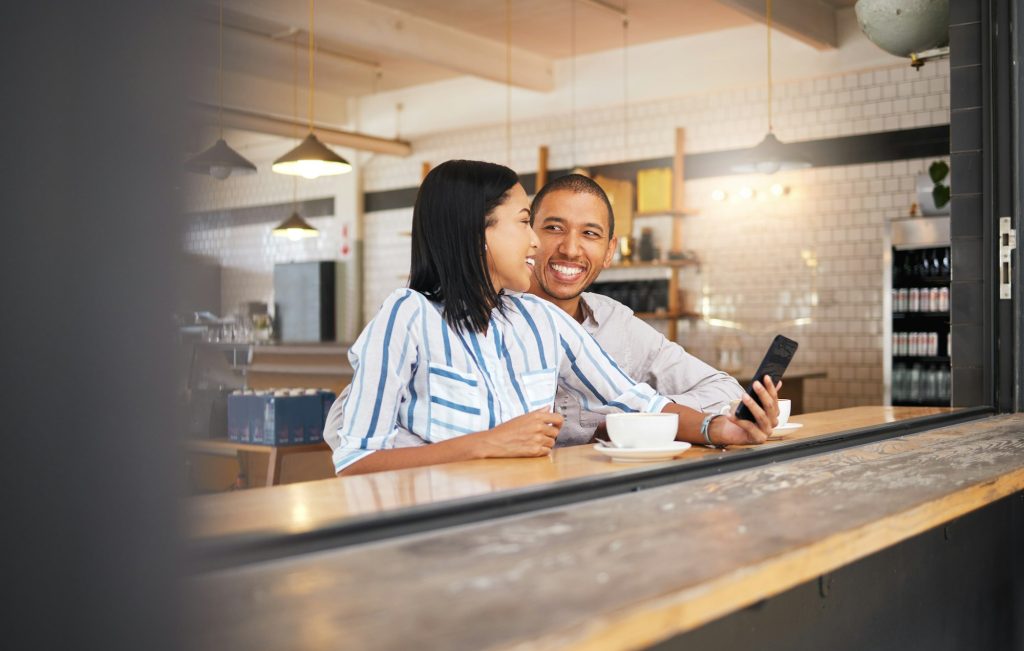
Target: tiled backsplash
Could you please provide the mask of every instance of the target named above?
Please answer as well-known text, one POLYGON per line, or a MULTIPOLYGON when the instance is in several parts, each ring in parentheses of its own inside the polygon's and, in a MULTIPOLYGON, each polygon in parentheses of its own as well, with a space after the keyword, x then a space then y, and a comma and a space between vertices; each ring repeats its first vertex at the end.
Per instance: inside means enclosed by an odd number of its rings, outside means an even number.
MULTIPOLYGON (((687 181, 687 203, 700 213, 685 220, 686 247, 696 251, 702 262, 701 285, 706 321, 681 322, 679 341, 698 356, 718 366, 721 348, 739 344, 744 370, 752 371, 773 335, 780 332, 801 341, 797 366, 828 371, 828 379, 808 382, 805 408, 814 411, 883 401, 883 306, 884 236, 888 220, 906 215, 914 199, 914 177, 926 169, 931 160, 900 161, 811 169, 768 176, 731 176, 687 181), (733 196, 746 185, 764 196, 774 182, 791 188, 784 198, 719 203, 710 197, 717 188, 733 196)), ((675 127, 685 127, 687 153, 750 147, 766 132, 764 87, 638 104, 630 107, 628 153, 623 148, 622 107, 582 112, 576 116, 576 154, 572 153, 572 116, 565 115, 512 124, 511 165, 520 172, 535 171, 537 146, 549 145, 551 169, 672 156, 675 127)), ((919 71, 901 66, 782 84, 775 88, 775 133, 785 142, 948 124, 949 117, 948 64, 931 62, 919 71)), ((437 163, 453 158, 473 158, 506 163, 504 126, 493 126, 432 135, 415 141, 411 159, 376 158, 363 169, 367 192, 417 185, 422 161, 437 163)), ((369 213, 365 216, 365 314, 371 316, 389 292, 403 283, 408 271, 411 208, 369 213)))

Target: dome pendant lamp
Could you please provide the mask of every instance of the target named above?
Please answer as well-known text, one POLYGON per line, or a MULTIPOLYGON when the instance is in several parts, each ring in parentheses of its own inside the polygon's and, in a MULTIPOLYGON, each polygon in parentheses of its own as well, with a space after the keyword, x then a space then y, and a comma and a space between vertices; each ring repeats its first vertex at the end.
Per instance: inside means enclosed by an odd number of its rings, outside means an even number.
POLYGON ((342 174, 352 170, 352 165, 325 145, 316 137, 313 127, 314 85, 314 25, 313 20, 314 0, 309 1, 309 92, 308 113, 309 131, 307 137, 297 146, 273 162, 272 167, 273 172, 289 175, 300 176, 309 179, 314 179, 322 176, 342 174))
POLYGON ((767 82, 768 132, 762 141, 748 151, 739 162, 731 167, 732 171, 739 173, 751 173, 772 174, 778 171, 800 169, 810 167, 810 162, 801 158, 793 156, 786 151, 786 146, 773 134, 772 113, 772 62, 771 39, 771 6, 772 0, 766 0, 767 52, 767 82))
POLYGON ((218 84, 219 88, 219 113, 218 117, 220 136, 214 145, 186 161, 185 167, 189 171, 201 174, 205 174, 221 180, 228 178, 232 174, 248 174, 255 173, 257 169, 255 165, 230 147, 224 139, 222 114, 223 110, 223 3, 221 0, 219 12, 219 23, 218 34, 219 56, 218 84))
POLYGON ((296 210, 283 222, 274 228, 272 232, 274 236, 284 237, 293 240, 297 240, 318 237, 320 232, 302 217, 296 210))

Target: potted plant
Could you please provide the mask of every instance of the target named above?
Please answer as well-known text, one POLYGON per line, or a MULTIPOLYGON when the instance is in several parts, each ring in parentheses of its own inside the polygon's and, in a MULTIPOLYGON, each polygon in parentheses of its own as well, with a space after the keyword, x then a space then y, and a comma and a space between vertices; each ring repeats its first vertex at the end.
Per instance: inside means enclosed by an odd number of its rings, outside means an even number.
POLYGON ((918 204, 923 215, 944 215, 949 214, 949 205, 951 194, 949 181, 950 167, 945 161, 938 160, 930 165, 927 173, 918 174, 916 185, 918 204))

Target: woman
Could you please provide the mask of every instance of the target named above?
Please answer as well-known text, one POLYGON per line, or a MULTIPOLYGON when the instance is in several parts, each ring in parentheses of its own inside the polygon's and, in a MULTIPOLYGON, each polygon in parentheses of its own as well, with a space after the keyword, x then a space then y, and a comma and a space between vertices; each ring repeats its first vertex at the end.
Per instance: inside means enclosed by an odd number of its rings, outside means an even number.
MULTIPOLYGON (((550 411, 558 384, 578 395, 588 409, 605 413, 627 411, 679 413, 679 439, 704 444, 701 426, 709 418, 708 433, 713 444, 761 443, 771 434, 773 417, 744 395, 758 419, 757 425, 728 416, 717 418, 672 403, 649 386, 630 379, 577 323, 555 306, 523 292, 529 289, 537 240, 530 224, 529 200, 512 169, 490 163, 455 160, 434 168, 423 181, 414 207, 412 237, 412 266, 409 287, 392 293, 348 353, 354 370, 352 384, 331 410, 342 409, 341 426, 324 434, 334 451, 335 470, 342 475, 479 458, 541 456, 550 452, 563 419, 550 411)), ((775 388, 762 389, 762 399, 775 398, 775 388)))

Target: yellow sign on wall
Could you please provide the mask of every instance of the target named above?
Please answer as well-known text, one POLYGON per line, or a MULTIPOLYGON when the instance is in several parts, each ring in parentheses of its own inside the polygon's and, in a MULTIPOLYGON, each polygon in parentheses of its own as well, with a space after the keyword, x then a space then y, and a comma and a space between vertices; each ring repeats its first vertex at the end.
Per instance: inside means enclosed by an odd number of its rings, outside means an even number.
POLYGON ((641 170, 637 174, 637 212, 641 214, 665 212, 672 210, 672 168, 656 168, 654 169, 641 170))

